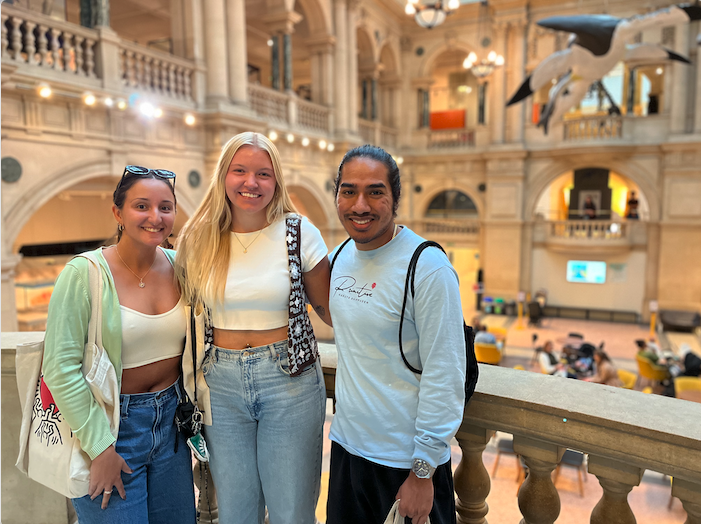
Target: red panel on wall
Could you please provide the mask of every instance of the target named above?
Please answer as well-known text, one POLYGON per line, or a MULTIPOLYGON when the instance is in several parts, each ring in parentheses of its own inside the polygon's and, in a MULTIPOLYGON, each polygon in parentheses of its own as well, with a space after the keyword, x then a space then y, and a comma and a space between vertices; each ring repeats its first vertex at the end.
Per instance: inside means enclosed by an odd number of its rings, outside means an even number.
POLYGON ((465 128, 466 110, 462 109, 454 110, 435 112, 430 113, 430 126, 431 130, 465 128))

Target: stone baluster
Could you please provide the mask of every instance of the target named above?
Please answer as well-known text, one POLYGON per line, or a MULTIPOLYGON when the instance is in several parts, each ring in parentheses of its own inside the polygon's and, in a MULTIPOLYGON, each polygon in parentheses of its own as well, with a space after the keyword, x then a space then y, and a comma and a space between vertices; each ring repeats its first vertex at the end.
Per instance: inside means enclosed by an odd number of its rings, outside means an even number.
POLYGON ((22 50, 21 33, 20 27, 23 21, 16 17, 11 18, 12 27, 11 38, 12 43, 11 48, 13 52, 13 59, 19 61, 23 60, 22 54, 22 50))
POLYGON ((125 74, 126 85, 133 88, 136 84, 135 70, 134 61, 134 52, 127 49, 125 56, 126 56, 125 65, 125 74))
POLYGON ((152 80, 152 76, 151 72, 152 64, 153 59, 151 57, 145 56, 143 60, 143 81, 142 86, 145 91, 153 91, 152 80))
POLYGON ((160 94, 162 95, 166 95, 168 90, 167 79, 167 75, 166 64, 162 62, 159 62, 159 73, 158 71, 159 76, 160 94))
POLYGON ((84 37, 77 35, 74 38, 74 42, 75 62, 76 74, 79 76, 86 76, 84 68, 83 49, 84 37))
POLYGON ((488 507, 486 499, 490 491, 491 484, 489 475, 483 463, 482 454, 494 432, 474 426, 463 424, 456 436, 462 452, 462 458, 455 472, 454 478, 455 490, 457 495, 456 508, 458 516, 456 521, 460 524, 487 524, 486 516, 488 512, 488 507))
POLYGON ((136 87, 140 89, 144 87, 144 56, 140 53, 135 53, 134 57, 135 59, 134 63, 136 87))
POLYGON ((184 86, 184 99, 189 101, 193 99, 192 94, 191 78, 192 70, 188 70, 183 74, 184 86))
POLYGON ((596 476, 603 489, 603 495, 593 510, 590 519, 591 524, 607 524, 613 522, 620 524, 635 524, 636 520, 628 503, 627 497, 632 488, 639 485, 643 474, 643 469, 607 458, 590 455, 588 461, 588 471, 596 476))
POLYGON ((6 23, 9 17, 8 15, 2 14, 1 17, 1 34, 2 56, 3 58, 8 55, 7 50, 9 44, 8 39, 8 33, 6 23))
POLYGON ((517 454, 522 455, 528 469, 528 474, 518 493, 518 504, 523 517, 520 524, 553 524, 559 515, 561 506, 559 496, 552 480, 551 474, 564 454, 565 448, 546 442, 519 436, 514 436, 514 450, 517 454))
POLYGON ((160 60, 154 58, 152 62, 151 73, 151 81, 152 89, 154 93, 160 93, 160 71, 159 73, 160 65, 160 60))
POLYGON ((73 63, 72 56, 73 45, 72 42, 74 36, 69 33, 65 32, 63 34, 63 45, 62 49, 63 63, 63 69, 68 72, 71 72, 74 65, 73 63))
POLYGON ((24 42, 25 46, 26 58, 27 63, 31 64, 35 64, 37 63, 35 55, 36 51, 34 30, 36 26, 35 22, 25 21, 25 29, 24 42))
POLYGON ((175 64, 168 64, 168 79, 169 91, 168 95, 172 97, 177 97, 177 88, 175 74, 175 64))
POLYGON ((60 57, 59 46, 59 40, 60 30, 51 28, 49 32, 50 36, 50 45, 52 61, 52 69, 56 70, 60 69, 59 61, 60 57))
POLYGON ((701 524, 701 484, 691 482, 677 478, 674 478, 672 485, 672 496, 679 498, 687 514, 687 518, 684 524, 701 524))
POLYGON ((85 73, 87 77, 92 78, 96 78, 94 56, 94 51, 95 41, 90 38, 85 38, 85 73))
POLYGON ((176 69, 176 98, 184 99, 184 82, 183 73, 184 69, 179 65, 176 69))

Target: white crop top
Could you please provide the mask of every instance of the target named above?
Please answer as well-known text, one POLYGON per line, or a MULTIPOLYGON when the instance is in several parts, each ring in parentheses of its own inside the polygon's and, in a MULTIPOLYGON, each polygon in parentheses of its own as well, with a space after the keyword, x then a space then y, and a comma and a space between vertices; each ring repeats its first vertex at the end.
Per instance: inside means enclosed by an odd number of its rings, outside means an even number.
MULTIPOLYGON (((266 330, 282 327, 288 325, 288 315, 290 288, 290 280, 287 251, 285 218, 282 218, 260 231, 260 236, 256 238, 259 232, 237 233, 238 239, 230 232, 231 253, 223 304, 212 305, 212 321, 215 328, 230 330, 266 330), (242 245, 248 247, 245 254, 242 245)), ((303 273, 309 272, 327 255, 328 250, 319 231, 304 216, 301 222, 301 256, 303 273)))
POLYGON ((184 304, 180 300, 173 309, 165 313, 154 315, 145 314, 120 305, 122 326, 122 351, 121 356, 123 369, 131 369, 181 355, 184 348, 186 333, 186 319, 184 304))

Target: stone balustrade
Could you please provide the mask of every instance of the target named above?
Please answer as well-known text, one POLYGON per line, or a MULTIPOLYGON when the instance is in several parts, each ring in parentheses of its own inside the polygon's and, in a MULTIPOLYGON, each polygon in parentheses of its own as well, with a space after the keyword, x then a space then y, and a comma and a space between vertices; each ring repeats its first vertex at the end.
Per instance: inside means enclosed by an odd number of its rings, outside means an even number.
POLYGON ((172 99, 190 102, 194 101, 193 90, 193 77, 195 73, 195 66, 193 61, 174 56, 164 52, 121 41, 119 45, 119 59, 121 78, 125 87, 146 94, 152 94, 172 99))
POLYGON ((272 122, 285 124, 289 122, 289 112, 288 108, 289 96, 282 92, 254 84, 249 84, 248 89, 250 104, 252 108, 259 116, 272 122))
POLYGON ((369 120, 358 118, 358 132, 364 143, 380 146, 391 151, 396 150, 398 141, 398 129, 382 125, 379 121, 369 120))
POLYGON ((621 115, 606 115, 588 116, 570 120, 564 120, 564 139, 568 141, 593 140, 622 138, 623 118, 621 115))
POLYGON ((431 130, 428 136, 428 149, 440 149, 463 148, 475 147, 475 131, 464 129, 447 129, 445 130, 431 130))
MULTIPOLYGON (((603 489, 603 495, 591 512, 591 524, 636 523, 627 499, 627 494, 638 486, 646 469, 673 476, 672 495, 679 498, 688 515, 686 524, 701 524, 701 404, 628 390, 495 366, 480 365, 480 379, 456 437, 462 451, 462 459, 455 472, 456 506, 459 524, 486 524, 490 512, 486 500, 490 490, 490 477, 483 464, 482 455, 495 430, 513 435, 515 450, 523 459, 530 472, 518 492, 518 504, 523 517, 520 524, 553 524, 560 514, 560 499, 550 475, 568 448, 588 454, 588 471, 597 477, 603 489)), ((18 446, 19 406, 14 371, 14 348, 17 343, 39 339, 43 333, 2 333, 2 419, 4 437, 2 451, 2 518, 15 522, 45 522, 66 524, 68 518, 65 499, 24 477, 14 466, 18 446)), ((332 397, 335 383, 336 350, 333 344, 319 344, 328 397, 332 397)), ((211 497, 208 512, 217 513, 211 497)))
POLYGON ((423 236, 450 235, 459 236, 461 240, 478 238, 480 228, 480 223, 478 219, 466 219, 462 220, 454 219, 425 219, 414 221, 411 226, 412 230, 423 236))
POLYGON ((549 236, 556 238, 574 238, 600 240, 619 240, 628 238, 629 228, 629 224, 625 222, 615 222, 608 220, 566 220, 562 221, 553 221, 549 222, 549 236))
POLYGON ((375 122, 359 118, 358 121, 358 132, 364 143, 376 145, 379 145, 375 133, 376 129, 375 122))
POLYGON ((329 133, 331 129, 330 118, 330 108, 298 98, 296 99, 297 113, 297 122, 300 127, 321 133, 329 133))
POLYGON ((96 68, 96 58, 99 41, 98 31, 51 18, 36 12, 15 7, 7 4, 3 4, 1 17, 2 41, 2 61, 9 60, 19 65, 26 65, 85 78, 98 78, 98 72, 96 68))

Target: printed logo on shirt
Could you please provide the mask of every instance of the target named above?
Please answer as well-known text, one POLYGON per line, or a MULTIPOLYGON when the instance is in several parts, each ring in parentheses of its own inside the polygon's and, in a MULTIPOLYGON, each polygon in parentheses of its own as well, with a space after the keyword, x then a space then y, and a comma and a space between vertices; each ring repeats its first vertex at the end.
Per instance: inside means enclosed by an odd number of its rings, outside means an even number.
POLYGON ((373 291, 377 285, 377 283, 365 283, 359 284, 353 276, 344 276, 335 277, 332 283, 333 296, 335 297, 337 294, 341 297, 367 304, 369 299, 373 298, 373 291))

